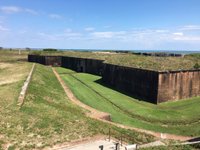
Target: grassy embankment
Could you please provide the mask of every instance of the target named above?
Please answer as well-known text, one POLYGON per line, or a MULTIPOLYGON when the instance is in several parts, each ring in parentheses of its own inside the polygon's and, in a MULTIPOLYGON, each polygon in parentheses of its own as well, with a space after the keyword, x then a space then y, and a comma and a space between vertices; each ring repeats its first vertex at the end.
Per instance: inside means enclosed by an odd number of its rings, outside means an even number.
POLYGON ((199 107, 200 103, 200 97, 175 102, 171 102, 163 103, 159 105, 154 105, 146 102, 140 101, 111 89, 100 84, 94 81, 98 81, 101 77, 84 73, 77 73, 68 69, 60 68, 56 68, 59 73, 63 79, 79 99, 86 104, 99 110, 110 113, 113 121, 119 123, 140 128, 167 133, 192 136, 200 136, 200 128, 199 117, 200 111, 199 107))
POLYGON ((68 56, 86 58, 98 59, 105 60, 105 63, 113 64, 123 66, 127 66, 137 68, 141 68, 151 70, 161 71, 172 70, 177 70, 184 69, 182 70, 189 69, 194 69, 195 64, 199 64, 200 66, 200 60, 199 58, 200 54, 187 55, 184 57, 160 57, 148 56, 136 55, 128 53, 127 54, 117 53, 106 53, 100 52, 102 53, 90 52, 71 51, 67 51, 49 52, 38 51, 36 52, 31 52, 34 53, 44 55, 55 55, 68 56))
POLYGON ((143 143, 154 140, 151 136, 121 129, 110 126, 109 125, 86 117, 83 110, 69 102, 61 86, 54 75, 50 67, 48 67, 37 64, 26 96, 24 105, 20 110, 17 104, 17 99, 22 86, 31 68, 32 64, 30 63, 18 61, 27 57, 27 54, 17 55, 17 52, 5 52, 0 52, 0 77, 1 81, 0 88, 0 127, 0 149, 4 149, 6 145, 11 149, 21 148, 24 149, 32 149, 36 148, 38 149, 54 145, 58 143, 70 141, 76 139, 80 139, 84 137, 90 137, 99 134, 107 134, 109 127, 130 134, 135 138, 133 142, 139 143, 143 143))

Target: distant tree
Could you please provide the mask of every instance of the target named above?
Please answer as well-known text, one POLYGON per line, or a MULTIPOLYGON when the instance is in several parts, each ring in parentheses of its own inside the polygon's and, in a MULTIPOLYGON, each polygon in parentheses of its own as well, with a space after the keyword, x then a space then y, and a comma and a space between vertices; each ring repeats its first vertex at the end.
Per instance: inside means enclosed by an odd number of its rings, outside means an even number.
POLYGON ((0 47, 0 50, 3 50, 3 47, 0 47))
POLYGON ((57 49, 49 48, 45 48, 47 49, 43 49, 43 51, 53 52, 57 51, 57 49))
POLYGON ((193 68, 196 69, 200 69, 200 65, 197 63, 196 63, 193 68))
POLYGON ((26 51, 30 51, 32 49, 28 47, 25 48, 26 51))

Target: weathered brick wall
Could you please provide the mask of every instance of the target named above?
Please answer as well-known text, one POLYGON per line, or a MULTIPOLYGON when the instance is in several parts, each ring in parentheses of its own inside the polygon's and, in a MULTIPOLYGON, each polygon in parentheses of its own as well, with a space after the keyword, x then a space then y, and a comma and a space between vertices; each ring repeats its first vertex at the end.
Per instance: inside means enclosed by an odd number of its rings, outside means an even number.
POLYGON ((181 71, 165 72, 159 73, 158 95, 158 103, 159 103, 171 100, 176 100, 183 99, 196 96, 200 96, 200 70, 188 70, 190 71, 185 71, 179 72, 181 71))
POLYGON ((34 62, 38 63, 46 65, 45 64, 45 56, 35 55, 28 55, 28 61, 30 62, 34 62))
POLYGON ((157 103, 157 97, 158 77, 158 73, 154 71, 152 71, 140 69, 133 68, 120 66, 108 64, 105 64, 103 71, 102 78, 103 81, 109 85, 110 85, 118 89, 118 90, 122 90, 129 93, 138 98, 144 100, 154 103, 157 103))
POLYGON ((45 65, 57 66, 61 66, 61 56, 47 56, 33 55, 28 55, 28 61, 31 62, 35 62, 45 65))
POLYGON ((102 75, 101 74, 103 67, 103 62, 102 60, 88 59, 83 58, 69 57, 62 57, 62 67, 68 68, 74 70, 78 72, 84 72, 98 75, 102 75))
POLYGON ((165 72, 159 72, 147 70, 128 67, 119 66, 110 64, 106 64, 101 60, 90 59, 70 57, 54 56, 46 56, 32 55, 28 55, 28 62, 35 62, 46 65, 55 65, 60 66, 74 70, 78 72, 84 72, 102 76, 102 80, 109 85, 114 87, 119 90, 124 91, 142 100, 148 101, 152 103, 159 103, 171 100, 177 100, 196 96, 200 96, 200 70, 177 71, 165 72))
POLYGON ((45 65, 57 66, 61 66, 61 58, 63 57, 59 56, 45 56, 45 65))

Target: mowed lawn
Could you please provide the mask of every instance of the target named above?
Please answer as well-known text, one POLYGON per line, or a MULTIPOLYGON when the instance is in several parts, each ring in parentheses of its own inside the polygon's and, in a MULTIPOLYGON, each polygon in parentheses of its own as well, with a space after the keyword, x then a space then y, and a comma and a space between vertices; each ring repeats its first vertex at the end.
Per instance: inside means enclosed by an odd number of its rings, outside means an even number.
POLYGON ((84 113, 85 111, 70 102, 60 84, 54 74, 51 67, 36 64, 32 78, 25 98, 24 105, 20 108, 17 104, 17 100, 22 86, 27 77, 32 66, 32 63, 21 61, 22 57, 15 53, 16 57, 9 58, 9 54, 13 54, 10 52, 5 52, 2 59, 0 55, 0 129, 0 149, 40 149, 58 144, 64 142, 69 142, 73 140, 81 139, 87 137, 92 137, 101 134, 108 134, 109 128, 114 129, 120 132, 127 133, 133 137, 135 143, 145 143, 155 140, 152 136, 131 131, 117 128, 93 119, 86 117, 84 113), (6 55, 8 59, 5 58, 6 55))
POLYGON ((104 86, 98 82, 101 77, 89 74, 83 73, 77 73, 71 70, 63 68, 56 68, 62 78, 80 100, 86 104, 95 108, 102 111, 107 112, 111 114, 112 121, 123 124, 140 128, 166 133, 170 133, 182 135, 195 136, 200 136, 200 108, 199 110, 200 102, 200 97, 174 102, 169 102, 156 105, 141 101, 138 100, 123 94, 105 86, 104 86))

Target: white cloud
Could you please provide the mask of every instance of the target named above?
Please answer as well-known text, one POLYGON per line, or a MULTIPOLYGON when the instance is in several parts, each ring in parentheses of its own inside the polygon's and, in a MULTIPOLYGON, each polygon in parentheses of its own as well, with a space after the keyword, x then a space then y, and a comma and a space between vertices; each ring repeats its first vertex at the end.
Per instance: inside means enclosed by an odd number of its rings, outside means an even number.
POLYGON ((74 32, 70 29, 66 29, 68 30, 65 30, 65 32, 61 34, 57 34, 56 36, 58 37, 65 38, 69 38, 74 39, 79 38, 83 35, 82 34, 78 32, 74 32))
POLYGON ((195 42, 195 41, 199 42, 200 40, 200 36, 184 36, 180 37, 174 37, 174 40, 179 41, 187 41, 191 42, 191 41, 195 42))
POLYGON ((88 31, 94 31, 96 29, 93 27, 88 27, 83 30, 90 32, 88 31))
POLYGON ((19 7, 15 6, 4 6, 0 8, 0 10, 4 13, 10 14, 15 13, 21 12, 23 10, 19 7))
POLYGON ((25 12, 35 15, 38 15, 38 12, 34 10, 30 9, 26 9, 28 8, 24 9, 25 12))
POLYGON ((173 34, 173 35, 178 36, 183 36, 185 34, 182 32, 176 32, 174 33, 173 34))
MULTIPOLYGON (((94 27, 86 27, 88 28, 92 28, 80 31, 82 32, 76 31, 70 28, 67 28, 61 32, 54 32, 53 29, 52 32, 46 32, 41 30, 41 32, 32 31, 29 29, 19 29, 15 31, 9 32, 3 32, 0 36, 2 42, 6 38, 3 38, 9 35, 12 39, 12 37, 18 37, 17 40, 10 40, 15 42, 19 41, 19 44, 24 42, 27 43, 39 43, 39 45, 46 45, 44 46, 52 45, 56 45, 61 47, 65 47, 84 48, 84 46, 87 48, 103 48, 126 49, 168 49, 166 48, 175 49, 184 49, 184 48, 188 49, 192 49, 200 47, 200 33, 191 31, 179 31, 180 27, 166 28, 162 28, 152 29, 144 28, 125 30, 126 31, 117 30, 113 31, 109 29, 102 31, 98 30, 97 28, 93 30, 94 27), (91 32, 85 32, 86 30, 91 32), (26 34, 28 36, 23 36, 26 34)), ((5 25, 0 23, 0 31, 8 31, 5 25)))
POLYGON ((95 38, 108 38, 106 39, 111 38, 118 38, 123 36, 127 33, 125 31, 111 32, 113 31, 109 31, 105 32, 94 32, 90 34, 95 38))
POLYGON ((69 40, 80 39, 82 35, 81 33, 75 32, 74 32, 70 29, 66 29, 63 33, 59 33, 55 34, 40 32, 36 34, 39 35, 40 38, 47 40, 54 41, 65 40, 69 40))
POLYGON ((186 31, 195 30, 200 30, 200 25, 187 25, 182 27, 178 30, 186 31))
POLYGON ((155 30, 155 32, 160 33, 166 33, 170 31, 168 30, 161 30, 157 29, 159 30, 155 30))
POLYGON ((9 31, 9 29, 4 27, 0 25, 0 31, 9 31))
POLYGON ((50 14, 49 17, 53 19, 62 19, 62 16, 57 14, 50 14))
POLYGON ((1 8, 0 6, 0 11, 2 11, 4 13, 8 14, 12 14, 16 13, 25 12, 33 15, 37 15, 39 13, 36 11, 31 9, 18 7, 16 6, 2 6, 1 8))

